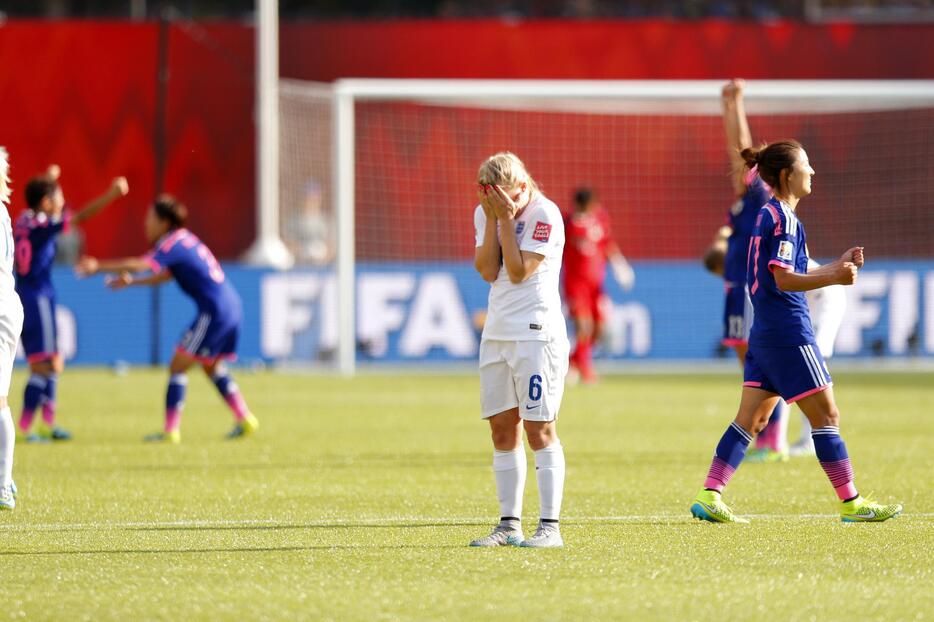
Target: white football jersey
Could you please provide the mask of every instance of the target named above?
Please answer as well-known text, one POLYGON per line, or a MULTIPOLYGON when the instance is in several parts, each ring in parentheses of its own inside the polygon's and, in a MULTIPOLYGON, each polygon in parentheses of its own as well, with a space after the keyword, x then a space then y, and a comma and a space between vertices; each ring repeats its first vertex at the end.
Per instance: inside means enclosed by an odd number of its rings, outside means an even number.
POLYGON ((14 266, 14 243, 11 219, 7 210, 7 204, 10 199, 10 191, 8 175, 9 171, 8 153, 5 148, 0 147, 0 306, 12 299, 20 302, 15 292, 15 284, 13 272, 14 266))
MULTIPOLYGON (((826 287, 806 292, 806 295, 817 345, 824 358, 831 358, 833 354, 835 341, 844 317, 846 306, 846 293, 843 285, 832 285, 826 287)), ((808 270, 813 270, 821 265, 809 259, 808 270)))
POLYGON ((10 371, 12 364, 12 357, 15 353, 16 344, 19 340, 22 328, 23 318, 23 311, 21 302, 15 290, 15 284, 13 272, 14 266, 14 242, 10 217, 4 204, 0 201, 0 352, 4 352, 7 345, 11 354, 9 363, 0 359, 0 395, 7 395, 9 387, 10 371))
MULTIPOLYGON (((542 194, 536 193, 530 202, 515 219, 516 235, 519 249, 545 256, 536 271, 523 282, 515 284, 510 281, 506 268, 501 265, 497 279, 493 282, 490 290, 487 315, 482 336, 482 340, 527 341, 550 341, 556 338, 567 339, 565 320, 563 316, 559 285, 565 236, 563 218, 559 208, 542 194)), ((483 244, 487 218, 479 204, 475 210, 474 218, 477 248, 483 244)))
POLYGON ((15 283, 13 271, 14 267, 14 242, 10 217, 4 205, 0 202, 0 304, 16 296, 15 289, 15 283))

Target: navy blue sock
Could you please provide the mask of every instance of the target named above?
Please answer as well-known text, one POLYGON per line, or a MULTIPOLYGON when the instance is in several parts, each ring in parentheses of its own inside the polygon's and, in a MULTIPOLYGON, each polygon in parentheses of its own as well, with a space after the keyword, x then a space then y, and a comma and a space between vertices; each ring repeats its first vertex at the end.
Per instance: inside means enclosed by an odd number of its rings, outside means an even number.
POLYGON ((752 438, 750 434, 733 421, 726 430, 717 446, 715 454, 707 477, 704 484, 704 488, 720 492, 727 484, 741 463, 752 438))
POLYGON ((48 383, 47 377, 39 374, 32 374, 25 388, 24 395, 24 410, 34 411, 40 404, 48 383))
POLYGON ((171 432, 177 430, 179 426, 181 413, 183 406, 188 379, 186 374, 182 373, 178 374, 173 374, 170 378, 166 395, 166 415, 165 428, 166 432, 171 432))
POLYGON ((845 444, 839 434, 839 428, 835 426, 826 426, 819 428, 813 428, 812 435, 816 455, 838 496, 842 500, 847 500, 859 496, 854 483, 854 476, 852 467, 845 444))
POLYGON ((212 379, 217 389, 223 398, 226 398, 231 391, 237 391, 238 387, 230 375, 227 371, 215 373, 212 379))
POLYGON ((58 375, 52 374, 46 377, 46 386, 43 395, 43 421, 50 426, 54 425, 56 406, 57 385, 58 375))
POLYGON ((23 406, 19 423, 20 429, 24 433, 28 431, 32 425, 35 413, 42 400, 47 383, 47 378, 39 374, 32 374, 30 377, 24 390, 24 397, 23 406))

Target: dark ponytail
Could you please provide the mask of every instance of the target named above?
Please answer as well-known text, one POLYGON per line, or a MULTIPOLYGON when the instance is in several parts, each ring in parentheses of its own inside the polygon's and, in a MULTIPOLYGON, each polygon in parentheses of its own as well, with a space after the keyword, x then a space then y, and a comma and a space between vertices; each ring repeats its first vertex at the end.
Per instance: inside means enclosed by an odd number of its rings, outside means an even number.
POLYGON ((162 194, 157 197, 153 205, 154 210, 159 219, 168 222, 170 230, 180 229, 184 227, 187 221, 188 212, 186 207, 170 194, 162 194))
POLYGON ((758 176, 776 192, 780 190, 781 171, 792 168, 798 156, 798 151, 803 149, 802 145, 794 140, 786 140, 764 145, 757 148, 745 148, 739 154, 749 169, 757 167, 758 176))
POLYGON ((744 161, 747 168, 751 169, 758 165, 758 159, 762 148, 745 148, 740 152, 740 156, 744 161))

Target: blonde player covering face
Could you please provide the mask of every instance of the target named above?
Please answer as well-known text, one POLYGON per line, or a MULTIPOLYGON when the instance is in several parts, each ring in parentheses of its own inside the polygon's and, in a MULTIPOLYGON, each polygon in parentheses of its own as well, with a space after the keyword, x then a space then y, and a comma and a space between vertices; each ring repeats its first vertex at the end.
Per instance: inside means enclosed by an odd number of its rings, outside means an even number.
POLYGON ((565 457, 556 432, 556 420, 561 403, 568 366, 569 347, 559 290, 559 278, 565 237, 562 214, 557 206, 543 195, 519 158, 508 152, 495 154, 482 164, 477 175, 479 203, 474 214, 476 239, 475 268, 491 287, 479 358, 482 417, 490 422, 494 449, 493 468, 500 507, 500 522, 488 536, 470 542, 473 547, 513 545, 542 548, 563 546, 558 524, 565 474, 565 457), (533 536, 525 540, 520 523, 527 464, 522 436, 523 427, 535 457, 537 483, 541 502, 540 522, 533 536))
MULTIPOLYGON (((15 488, 12 478, 13 457, 15 438, 15 428, 8 402, 8 397, 14 360, 23 322, 23 308, 16 293, 13 273, 14 249, 11 220, 5 208, 0 213, 0 510, 12 510, 15 506, 15 488)), ((8 157, 5 149, 0 146, 0 203, 7 205, 10 198, 10 187, 8 157)))

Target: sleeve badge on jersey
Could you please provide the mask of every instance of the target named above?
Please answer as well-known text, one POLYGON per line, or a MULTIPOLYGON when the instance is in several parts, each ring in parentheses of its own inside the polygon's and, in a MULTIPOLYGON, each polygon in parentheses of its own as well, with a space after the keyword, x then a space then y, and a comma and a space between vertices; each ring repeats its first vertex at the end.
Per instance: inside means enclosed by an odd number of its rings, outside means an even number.
POLYGON ((789 262, 793 261, 793 256, 794 248, 792 243, 788 241, 780 241, 777 254, 778 258, 784 261, 789 262))
POLYGON ((538 221, 540 222, 536 222, 532 237, 534 240, 542 242, 548 242, 551 233, 552 225, 550 224, 538 221))

